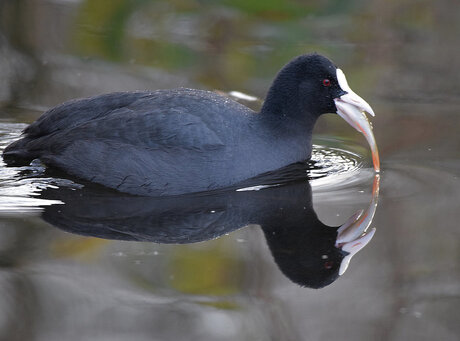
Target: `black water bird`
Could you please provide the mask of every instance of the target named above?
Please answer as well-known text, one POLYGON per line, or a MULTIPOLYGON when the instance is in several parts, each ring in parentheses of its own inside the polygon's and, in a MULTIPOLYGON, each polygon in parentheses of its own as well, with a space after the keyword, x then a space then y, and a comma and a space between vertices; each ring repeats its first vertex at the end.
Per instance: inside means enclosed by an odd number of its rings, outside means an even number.
POLYGON ((164 197, 141 197, 107 190, 101 187, 87 186, 80 189, 68 188, 48 188, 41 193, 41 198, 62 201, 65 205, 46 206, 42 215, 44 220, 61 229, 75 234, 110 239, 175 244, 194 243, 213 239, 243 227, 258 225, 262 228, 271 253, 280 270, 292 281, 303 286, 319 288, 331 283, 344 273, 352 256, 365 246, 371 239, 375 230, 366 231, 372 220, 376 207, 378 192, 378 175, 374 184, 373 197, 368 208, 355 214, 345 223, 338 227, 326 225, 319 220, 313 209, 311 188, 298 164, 287 167, 277 174, 272 174, 274 178, 281 176, 284 179, 294 174, 298 177, 282 186, 276 186, 257 191, 219 191, 164 197))
POLYGON ((318 54, 298 56, 281 69, 270 88, 259 114, 245 106, 213 92, 190 89, 183 89, 113 93, 67 102, 51 109, 24 130, 22 138, 8 146, 2 155, 8 165, 22 165, 38 158, 48 166, 55 167, 77 177, 131 194, 151 196, 174 195, 218 189, 236 185, 245 180, 311 157, 312 131, 317 118, 322 114, 337 112, 350 124, 365 135, 371 147, 375 170, 379 170, 378 154, 371 127, 364 113, 374 114, 369 104, 351 90, 342 71, 328 59, 318 54))

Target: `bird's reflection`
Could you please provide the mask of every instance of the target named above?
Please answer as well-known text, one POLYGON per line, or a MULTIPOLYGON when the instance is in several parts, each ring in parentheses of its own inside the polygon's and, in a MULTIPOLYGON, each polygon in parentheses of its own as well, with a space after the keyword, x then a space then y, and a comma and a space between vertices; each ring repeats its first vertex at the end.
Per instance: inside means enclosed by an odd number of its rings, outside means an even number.
MULTIPOLYGON (((164 243, 192 243, 212 239, 248 225, 255 224, 259 225, 263 231, 275 261, 283 273, 294 282, 307 287, 318 288, 328 285, 344 273, 352 256, 368 243, 374 234, 375 229, 366 232, 373 218, 377 204, 379 181, 378 174, 374 179, 372 200, 366 209, 358 212, 342 225, 337 227, 327 226, 320 221, 313 209, 311 187, 305 179, 290 182, 280 186, 269 187, 262 190, 234 190, 194 194, 162 198, 132 196, 89 186, 78 189, 64 188, 54 189, 48 188, 41 193, 43 198, 63 201, 66 205, 55 205, 46 207, 42 215, 44 220, 65 231, 82 235, 110 239, 164 243)), ((290 168, 279 174, 281 178, 290 177, 299 170, 290 168)))

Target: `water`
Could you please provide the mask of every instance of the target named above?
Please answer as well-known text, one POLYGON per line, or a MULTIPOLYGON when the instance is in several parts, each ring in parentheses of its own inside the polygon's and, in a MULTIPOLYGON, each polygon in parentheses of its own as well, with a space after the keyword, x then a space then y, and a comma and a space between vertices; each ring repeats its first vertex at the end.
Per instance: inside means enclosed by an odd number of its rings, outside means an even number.
MULTIPOLYGON (((358 211, 375 209, 376 193, 368 148, 363 137, 334 114, 321 118, 315 129, 314 169, 310 170, 311 188, 304 183, 235 193, 225 196, 153 204, 89 189, 61 176, 50 176, 39 162, 21 169, 0 167, 0 340, 193 340, 370 340, 458 340, 460 333, 458 322, 460 294, 459 232, 460 164, 458 80, 459 13, 449 1, 421 2, 350 1, 342 5, 332 2, 307 6, 229 1, 221 3, 146 1, 30 1, 0 2, 0 149, 17 137, 21 129, 48 108, 68 99, 112 91, 183 86, 241 92, 261 98, 281 65, 295 55, 315 50, 328 55, 345 71, 351 87, 371 104, 377 115, 372 120, 382 162, 377 211, 366 233, 376 229, 371 241, 353 257, 345 273, 320 290, 297 285, 283 266, 276 247, 268 232, 255 224, 268 215, 292 232, 315 213, 323 225, 337 227, 347 222, 358 211), (175 231, 177 238, 210 240, 189 244, 165 244, 175 231), (163 222, 163 227, 183 227, 152 235, 146 227, 163 222), (275 216, 281 202, 266 197, 295 199, 281 204, 289 213, 275 216), (248 220, 255 225, 240 227, 248 220), (302 210, 302 220, 294 215, 302 210)), ((320 244, 316 238, 306 238, 305 257, 320 244)), ((293 240, 304 242, 298 232, 293 240)))

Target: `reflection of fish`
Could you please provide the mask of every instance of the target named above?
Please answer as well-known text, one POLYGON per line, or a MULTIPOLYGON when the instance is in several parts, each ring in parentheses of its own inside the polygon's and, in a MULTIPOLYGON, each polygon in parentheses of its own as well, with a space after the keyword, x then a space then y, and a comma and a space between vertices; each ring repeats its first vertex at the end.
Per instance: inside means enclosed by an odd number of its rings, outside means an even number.
MULTIPOLYGON (((317 217, 312 206, 311 189, 308 182, 304 179, 258 191, 222 191, 161 198, 132 196, 89 186, 79 189, 46 189, 42 194, 42 198, 60 200, 66 204, 46 207, 43 213, 43 219, 64 230, 83 235, 109 239, 140 241, 148 241, 160 243, 192 243, 212 239, 250 224, 259 224, 263 230, 268 244, 276 262, 283 273, 293 281, 301 285, 316 288, 332 283, 344 270, 344 260, 348 266, 349 258, 359 250, 351 245, 358 243, 363 245, 369 241, 374 232, 362 236, 365 230, 370 223, 375 210, 375 202, 378 191, 378 181, 374 185, 374 197, 370 207, 360 216, 338 228, 325 225, 317 217)), ((306 175, 299 171, 300 164, 284 169, 280 177, 285 179, 294 173, 306 175)))
POLYGON ((372 238, 375 232, 375 228, 371 229, 368 233, 367 230, 372 222, 376 210, 379 190, 380 177, 379 175, 375 175, 374 179, 371 202, 365 211, 361 210, 357 212, 348 219, 346 223, 342 224, 338 230, 338 236, 336 242, 336 246, 347 252, 348 254, 342 261, 339 273, 341 276, 346 270, 352 257, 365 246, 372 238))

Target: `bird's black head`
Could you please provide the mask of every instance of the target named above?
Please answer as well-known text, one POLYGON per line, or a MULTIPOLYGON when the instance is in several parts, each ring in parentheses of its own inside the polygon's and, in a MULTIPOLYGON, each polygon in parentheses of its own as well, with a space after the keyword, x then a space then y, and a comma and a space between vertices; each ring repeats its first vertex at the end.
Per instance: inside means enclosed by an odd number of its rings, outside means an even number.
POLYGON ((307 54, 295 58, 280 70, 269 91, 262 111, 274 114, 275 115, 300 119, 305 118, 312 117, 316 119, 319 115, 326 113, 333 113, 337 111, 334 100, 347 93, 341 88, 337 76, 337 67, 326 57, 316 54, 307 54))
POLYGON ((270 88, 261 111, 261 117, 268 118, 264 121, 268 122, 282 132, 290 134, 299 127, 305 129, 304 134, 310 135, 317 118, 322 114, 335 112, 354 128, 363 133, 370 145, 375 169, 378 173, 380 167, 377 146, 372 131, 372 127, 363 112, 367 112, 374 117, 374 112, 368 103, 350 89, 343 71, 338 68, 326 57, 316 54, 307 54, 295 58, 281 69, 270 88), (282 126, 286 129, 278 129, 282 126))

